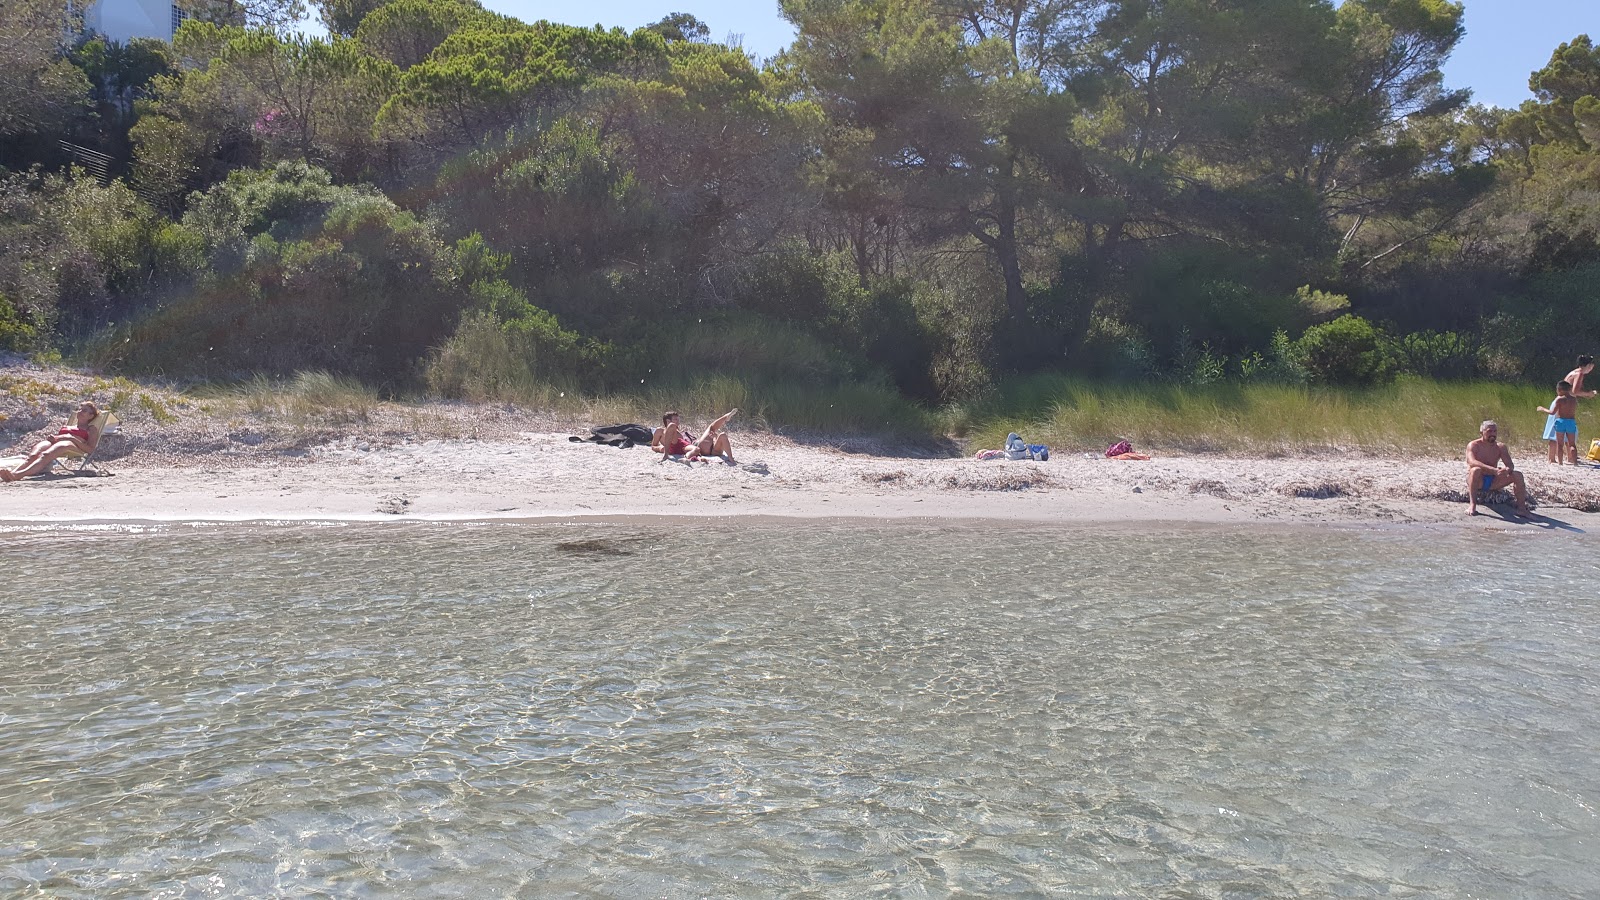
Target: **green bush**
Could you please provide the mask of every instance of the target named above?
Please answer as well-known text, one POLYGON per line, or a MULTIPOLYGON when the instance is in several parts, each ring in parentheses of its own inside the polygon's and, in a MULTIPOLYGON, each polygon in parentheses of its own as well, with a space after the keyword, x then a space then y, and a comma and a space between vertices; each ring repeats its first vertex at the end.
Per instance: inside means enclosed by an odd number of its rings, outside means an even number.
POLYGON ((615 146, 588 125, 564 119, 533 135, 513 135, 507 147, 473 153, 439 171, 438 197, 428 210, 450 236, 480 235, 486 246, 507 253, 504 277, 544 308, 587 333, 643 308, 656 315, 679 304, 680 287, 667 260, 683 233, 663 226, 662 215, 615 146), (626 259, 626 272, 614 264, 626 259))
POLYGON ((1499 313, 1484 325, 1483 333, 1496 369, 1511 369, 1503 374, 1550 382, 1569 371, 1576 355, 1595 353, 1595 336, 1600 333, 1600 261, 1542 274, 1528 281, 1520 293, 1506 298, 1499 313))
POLYGON ((65 174, 44 175, 34 172, 0 178, 0 289, 9 299, 14 315, 32 330, 32 342, 41 349, 55 343, 59 334, 76 335, 129 311, 144 298, 191 274, 198 261, 196 255, 176 252, 173 228, 121 182, 104 185, 76 170, 65 174))
POLYGON ((1296 353, 1313 381, 1328 384, 1356 386, 1370 386, 1390 382, 1395 375, 1395 366, 1385 347, 1382 333, 1369 322, 1355 315, 1347 314, 1331 322, 1309 328, 1296 343, 1296 353))
POLYGON ((18 310, 4 295, 0 293, 0 351, 24 352, 34 348, 37 332, 33 325, 24 319, 18 310))
POLYGON ((933 361, 933 335, 919 316, 914 298, 916 285, 908 280, 885 279, 866 291, 860 290, 835 292, 831 299, 830 330, 835 340, 874 369, 882 370, 902 393, 921 400, 937 400, 938 391, 931 373, 933 361))
POLYGON ((238 170, 203 194, 197 195, 183 219, 184 225, 201 237, 215 271, 227 273, 244 266, 249 248, 256 237, 266 235, 279 243, 300 239, 316 232, 334 206, 359 199, 378 199, 383 196, 370 187, 334 186, 329 172, 298 162, 285 162, 267 170, 238 170))
POLYGON ((1074 367, 1095 376, 1132 379, 1146 377, 1153 366, 1152 355, 1149 343, 1138 328, 1108 316, 1096 316, 1091 319, 1082 343, 1073 359, 1074 367))
POLYGON ((950 259, 934 260, 921 280, 914 297, 918 319, 924 324, 931 350, 930 378, 943 402, 966 402, 983 395, 992 388, 996 353, 995 326, 1002 320, 1004 289, 993 272, 980 267, 962 267, 950 259))
POLYGON ((506 323, 490 312, 473 312, 464 316, 456 332, 429 355, 424 376, 430 389, 442 396, 480 401, 546 402, 552 390, 576 391, 587 349, 579 335, 562 329, 554 316, 541 310, 534 310, 506 323))
POLYGON ((1452 332, 1427 331, 1407 334, 1394 343, 1394 352, 1402 369, 1408 373, 1436 378, 1457 380, 1477 377, 1481 372, 1482 345, 1478 336, 1452 332))
POLYGON ((693 321, 682 320, 653 332, 654 336, 642 342, 646 371, 642 377, 655 383, 678 384, 705 374, 717 373, 738 376, 758 386, 791 383, 801 385, 831 384, 854 379, 858 371, 847 356, 804 329, 748 314, 696 317, 693 321))
POLYGON ((865 293, 858 281, 838 257, 812 253, 799 248, 758 257, 738 289, 738 303, 742 308, 775 320, 814 325, 825 321, 835 309, 846 309, 858 304, 865 293))
POLYGON ((1276 329, 1297 327, 1304 324, 1303 297, 1275 286, 1282 273, 1271 271, 1259 260, 1199 242, 1183 246, 1168 246, 1150 253, 1147 259, 1128 276, 1126 289, 1116 303, 1116 317, 1141 331, 1160 353, 1178 347, 1183 333, 1197 344, 1209 345, 1219 354, 1234 355, 1264 346, 1276 329))
MULTIPOLYGON (((214 216, 200 230, 209 233, 216 256, 237 261, 244 267, 233 275, 219 275, 95 343, 91 359, 137 371, 227 378, 252 373, 283 375, 316 369, 390 385, 412 379, 418 362, 469 306, 472 286, 458 281, 452 252, 431 229, 378 194, 340 190, 319 220, 307 225, 304 198, 283 204, 200 203, 227 214, 214 216), (231 231, 213 226, 231 220, 231 231)), ((218 194, 240 195, 241 177, 215 189, 218 194)), ((295 192, 243 190, 246 197, 281 196, 295 192)))
POLYGON ((1295 342, 1290 339, 1285 331, 1281 329, 1274 333, 1265 353, 1257 351, 1242 356, 1239 361, 1239 373, 1243 382, 1275 382, 1285 384, 1303 383, 1308 380, 1308 374, 1295 342))

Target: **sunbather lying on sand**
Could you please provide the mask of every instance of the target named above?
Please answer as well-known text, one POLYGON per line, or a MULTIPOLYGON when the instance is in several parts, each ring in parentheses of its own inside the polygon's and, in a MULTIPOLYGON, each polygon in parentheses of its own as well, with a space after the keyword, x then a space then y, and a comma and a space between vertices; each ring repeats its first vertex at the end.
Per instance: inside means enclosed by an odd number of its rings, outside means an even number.
POLYGON ((734 463, 730 440, 725 428, 729 420, 739 411, 735 408, 713 422, 697 440, 693 434, 682 428, 679 413, 670 410, 662 415, 663 427, 655 430, 651 446, 653 451, 663 453, 663 458, 682 454, 691 462, 710 455, 720 456, 730 465, 734 463))

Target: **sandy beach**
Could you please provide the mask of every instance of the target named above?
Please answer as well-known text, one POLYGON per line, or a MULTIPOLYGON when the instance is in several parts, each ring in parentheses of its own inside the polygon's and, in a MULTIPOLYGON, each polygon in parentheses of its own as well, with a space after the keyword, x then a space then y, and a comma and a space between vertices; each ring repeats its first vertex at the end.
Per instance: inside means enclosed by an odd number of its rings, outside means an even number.
POLYGON ((1048 461, 974 460, 958 445, 908 447, 881 440, 774 434, 736 420, 732 432, 738 464, 666 462, 645 447, 619 448, 568 440, 587 431, 588 418, 498 405, 377 403, 354 414, 330 409, 296 417, 75 372, 14 363, 0 368, 7 390, 0 398, 0 456, 14 459, 59 424, 82 396, 114 399, 123 430, 106 438, 98 454, 100 475, 64 471, 0 486, 0 521, 15 523, 165 521, 337 520, 341 521, 779 517, 1069 523, 1503 527, 1587 532, 1600 508, 1600 467, 1556 467, 1526 448, 1514 448, 1538 508, 1528 523, 1511 518, 1507 506, 1484 507, 1476 519, 1465 516, 1464 469, 1459 458, 1399 459, 1331 451, 1256 458, 1154 451, 1151 461, 1119 461, 1058 447, 1048 461))
MULTIPOLYGON (((1147 462, 1117 461, 1062 454, 1044 462, 897 457, 802 444, 772 435, 738 435, 739 464, 666 462, 643 447, 624 449, 569 441, 565 432, 518 432, 497 439, 403 439, 385 446, 354 437, 285 453, 239 445, 181 457, 131 452, 101 464, 105 475, 59 473, 0 487, 0 521, 21 522, 320 520, 455 520, 671 517, 712 520, 738 516, 1098 523, 1154 523, 1503 526, 1514 523, 1503 508, 1486 509, 1475 521, 1466 518, 1460 463, 1349 458, 1242 459, 1223 457, 1159 457, 1147 462)), ((1600 485, 1600 469, 1554 467, 1541 460, 1525 466, 1536 498, 1543 497, 1530 527, 1588 530, 1591 514, 1557 503, 1553 495, 1581 496, 1600 485)))

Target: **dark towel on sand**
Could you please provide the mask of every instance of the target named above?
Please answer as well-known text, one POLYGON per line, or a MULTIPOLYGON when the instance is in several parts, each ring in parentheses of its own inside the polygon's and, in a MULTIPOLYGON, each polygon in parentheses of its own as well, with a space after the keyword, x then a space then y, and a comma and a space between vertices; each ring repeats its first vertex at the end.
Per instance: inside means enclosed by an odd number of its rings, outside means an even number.
POLYGON ((569 442, 589 442, 623 448, 630 448, 636 444, 650 444, 653 437, 653 430, 646 426, 632 423, 592 427, 588 437, 570 436, 569 442))

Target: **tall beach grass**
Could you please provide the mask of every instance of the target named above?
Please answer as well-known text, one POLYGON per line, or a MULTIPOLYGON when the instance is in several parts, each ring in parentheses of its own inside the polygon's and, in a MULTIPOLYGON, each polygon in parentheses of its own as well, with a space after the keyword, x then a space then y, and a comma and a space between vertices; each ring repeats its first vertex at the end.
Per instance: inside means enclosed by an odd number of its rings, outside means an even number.
MULTIPOLYGON (((1142 449, 1269 456, 1291 453, 1353 450, 1397 456, 1460 453, 1485 418, 1498 421, 1502 438, 1522 453, 1543 449, 1541 433, 1545 418, 1535 407, 1550 403, 1554 390, 1494 382, 1444 382, 1408 377, 1384 388, 1352 389, 1276 384, 1217 384, 1200 386, 1109 384, 1062 376, 1036 376, 1003 384, 990 398, 950 411, 950 426, 977 447, 1002 446, 1008 432, 1020 433, 1029 441, 1071 451, 1098 451, 1123 438, 1142 449)), ((1580 433, 1593 435, 1597 414, 1587 409, 1580 420, 1580 433)))
MULTIPOLYGON (((1008 380, 982 399, 937 411, 924 408, 882 383, 793 384, 761 382, 727 374, 711 374, 677 381, 660 381, 602 395, 588 395, 547 384, 504 385, 492 402, 553 413, 561 419, 595 425, 628 422, 655 425, 664 409, 677 409, 694 428, 737 406, 739 429, 812 436, 871 436, 932 446, 948 437, 962 438, 969 449, 1002 446, 1009 431, 1062 452, 1098 452, 1118 440, 1130 440, 1137 449, 1257 456, 1354 451, 1400 457, 1458 455, 1485 418, 1498 421, 1502 438, 1520 455, 1543 454, 1543 416, 1534 409, 1551 401, 1553 390, 1496 382, 1443 382, 1409 377, 1381 388, 1351 389, 1278 384, 1143 385, 1044 375, 1008 380)), ((282 381, 259 378, 242 383, 199 388, 192 393, 262 417, 305 427, 366 421, 380 403, 377 393, 353 379, 310 371, 282 381)), ((1600 404, 1580 407, 1581 440, 1600 435, 1600 404)), ((425 410, 423 396, 401 403, 425 410)))
POLYGON ((299 426, 366 422, 380 401, 376 392, 353 377, 334 375, 323 371, 307 371, 279 381, 261 375, 235 384, 207 383, 192 388, 190 393, 202 400, 234 404, 253 415, 269 419, 282 419, 299 426))
POLYGON ((934 439, 939 429, 939 417, 899 395, 893 388, 872 383, 828 385, 758 385, 733 376, 713 375, 678 384, 647 385, 636 391, 568 401, 562 412, 582 414, 594 424, 628 421, 654 425, 666 409, 680 412, 692 428, 737 407, 740 411, 737 427, 780 433, 795 432, 828 435, 878 435, 903 439, 934 439))

